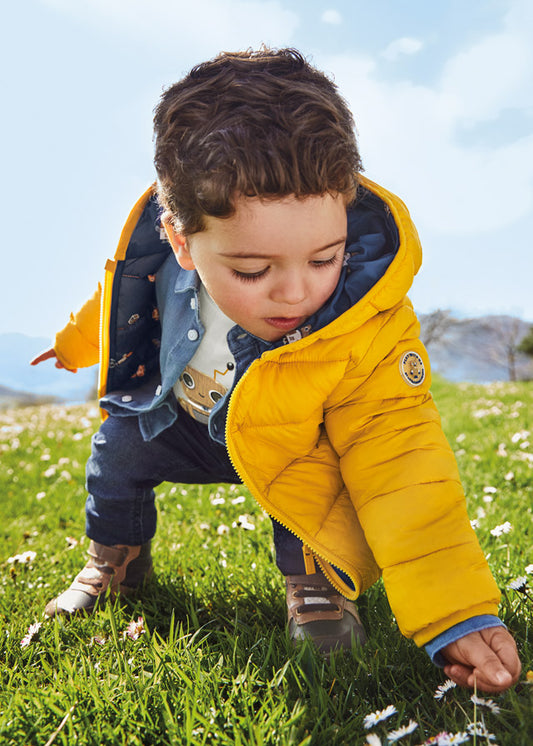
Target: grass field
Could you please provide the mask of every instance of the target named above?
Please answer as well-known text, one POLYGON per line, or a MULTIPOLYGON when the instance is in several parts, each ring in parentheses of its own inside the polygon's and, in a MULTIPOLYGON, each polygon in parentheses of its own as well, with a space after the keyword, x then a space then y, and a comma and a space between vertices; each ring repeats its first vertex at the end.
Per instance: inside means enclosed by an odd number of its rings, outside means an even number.
POLYGON ((370 637, 366 647, 325 662, 308 645, 295 652, 286 634, 283 580, 274 566, 270 522, 243 487, 162 485, 158 491, 159 527, 155 542, 156 573, 140 599, 115 604, 90 617, 65 621, 43 620, 43 605, 67 584, 85 562, 84 517, 84 465, 99 417, 95 406, 69 407, 47 406, 0 412, 1 493, 0 518, 0 618, 1 622, 0 745, 115 744, 131 745, 202 744, 379 744, 463 743, 526 746, 533 743, 533 685, 526 678, 532 667, 533 567, 532 562, 533 384, 453 385, 437 380, 433 389, 449 440, 455 450, 469 500, 470 515, 502 593, 502 617, 516 637, 523 665, 522 684, 487 703, 472 703, 470 692, 453 687, 434 698, 445 677, 424 654, 400 635, 379 582, 358 603, 370 637), (369 714, 383 710, 383 719, 367 728, 369 714), (529 580, 516 583, 524 592, 508 587, 520 577, 529 580), (410 734, 398 730, 412 721, 410 734))

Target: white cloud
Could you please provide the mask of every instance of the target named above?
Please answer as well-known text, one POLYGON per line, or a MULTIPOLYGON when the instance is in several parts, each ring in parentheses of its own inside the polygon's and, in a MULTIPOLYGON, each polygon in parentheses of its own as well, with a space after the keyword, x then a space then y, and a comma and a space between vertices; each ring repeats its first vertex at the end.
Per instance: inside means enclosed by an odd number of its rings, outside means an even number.
POLYGON ((533 91, 533 65, 532 34, 523 33, 520 29, 508 28, 501 33, 489 36, 470 48, 461 52, 449 61, 445 67, 441 83, 443 93, 448 97, 451 115, 466 122, 470 120, 478 121, 494 117, 505 108, 522 108, 529 103, 524 96, 529 96, 531 106, 531 91, 533 91))
POLYGON ((333 72, 339 87, 350 103, 356 120, 363 160, 369 175, 405 197, 423 228, 452 236, 493 230, 508 225, 531 212, 533 208, 533 134, 490 146, 485 139, 476 143, 474 128, 467 147, 458 136, 465 130, 495 120, 502 111, 511 108, 522 110, 524 117, 531 116, 531 92, 533 88, 533 22, 533 5, 517 0, 503 22, 501 32, 489 35, 457 53, 446 62, 440 79, 432 87, 413 84, 409 81, 385 81, 374 60, 349 55, 330 57, 322 65, 333 72))
POLYGON ((421 40, 410 37, 402 37, 390 43, 381 54, 382 57, 390 61, 395 61, 400 57, 406 55, 412 55, 417 53, 425 46, 421 40))
POLYGON ((284 8, 278 0, 195 0, 191 2, 179 0, 77 0, 40 0, 44 4, 81 19, 90 24, 126 37, 135 36, 144 47, 148 46, 165 54, 173 52, 183 58, 183 52, 194 52, 196 61, 223 49, 228 50, 258 46, 263 42, 279 47, 290 42, 299 22, 297 14, 284 8))
POLYGON ((337 10, 333 9, 329 9, 324 11, 321 17, 321 21, 328 24, 335 25, 340 25, 342 22, 342 16, 337 10))

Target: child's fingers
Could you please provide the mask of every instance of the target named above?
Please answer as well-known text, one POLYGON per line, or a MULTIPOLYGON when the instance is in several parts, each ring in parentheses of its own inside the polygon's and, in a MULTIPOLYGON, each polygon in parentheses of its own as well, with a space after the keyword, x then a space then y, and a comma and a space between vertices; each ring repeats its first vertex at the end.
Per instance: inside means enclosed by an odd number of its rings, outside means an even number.
POLYGON ((76 368, 70 368, 61 363, 57 357, 54 347, 44 351, 38 355, 30 361, 30 365, 34 366, 44 361, 55 358, 55 367, 59 369, 63 369, 73 373, 76 373, 78 369, 76 368))
POLYGON ((483 639, 495 653, 504 667, 510 674, 514 683, 518 680, 521 670, 521 666, 515 641, 508 631, 502 627, 483 629, 480 634, 483 639))
POLYGON ((516 651, 516 647, 510 634, 505 629, 500 627, 469 634, 446 647, 444 653, 450 665, 445 667, 445 671, 450 678, 460 685, 472 687, 476 685, 479 690, 494 693, 502 692, 510 687, 518 678, 520 671, 520 665, 516 651))
POLYGON ((471 667, 464 666, 460 664, 452 664, 444 667, 444 672, 448 678, 455 682, 459 686, 466 688, 469 687, 469 678, 473 672, 471 667))
POLYGON ((56 357, 55 349, 51 348, 44 351, 35 357, 30 361, 30 365, 36 365, 46 360, 56 357))
POLYGON ((58 360, 55 363, 55 367, 59 369, 63 369, 73 373, 76 373, 78 369, 76 368, 69 368, 64 365, 58 360))
POLYGON ((493 678, 494 674, 489 673, 489 678, 486 671, 459 664, 453 664, 444 668, 445 674, 458 685, 465 688, 475 688, 479 691, 494 693, 499 693, 504 691, 510 687, 512 683, 512 676, 503 669, 503 678, 500 677, 501 671, 495 676, 500 680, 496 683, 493 678))

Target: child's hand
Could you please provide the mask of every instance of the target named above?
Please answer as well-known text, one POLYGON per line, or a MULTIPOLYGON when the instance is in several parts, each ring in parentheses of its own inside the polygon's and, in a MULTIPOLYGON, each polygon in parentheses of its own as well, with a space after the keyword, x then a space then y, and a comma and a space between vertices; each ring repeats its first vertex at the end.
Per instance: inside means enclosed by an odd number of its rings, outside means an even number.
POLYGON ((488 692, 496 693, 504 691, 517 682, 521 669, 515 642, 509 632, 503 627, 493 627, 468 634, 443 648, 441 652, 450 663, 444 669, 445 674, 460 686, 469 687, 488 692))
POLYGON ((30 361, 30 365, 36 365, 44 361, 49 359, 56 358, 55 367, 59 369, 64 369, 69 371, 73 373, 77 373, 77 368, 68 368, 61 363, 57 358, 54 348, 51 348, 43 352, 38 355, 30 361))

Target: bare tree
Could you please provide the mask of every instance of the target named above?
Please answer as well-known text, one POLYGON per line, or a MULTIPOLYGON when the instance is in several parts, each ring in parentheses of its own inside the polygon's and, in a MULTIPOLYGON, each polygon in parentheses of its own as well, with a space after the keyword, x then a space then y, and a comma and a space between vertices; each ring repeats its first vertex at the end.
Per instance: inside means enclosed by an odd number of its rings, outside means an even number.
POLYGON ((432 342, 439 341, 443 341, 445 336, 448 331, 456 322, 451 316, 451 311, 447 309, 436 309, 438 310, 420 316, 421 332, 420 336, 423 343, 427 348, 432 342))
POLYGON ((510 381, 517 381, 517 357, 520 351, 519 346, 524 336, 523 323, 520 319, 508 316, 491 316, 486 319, 483 326, 487 334, 488 343, 481 348, 481 355, 488 362, 505 367, 510 381))

